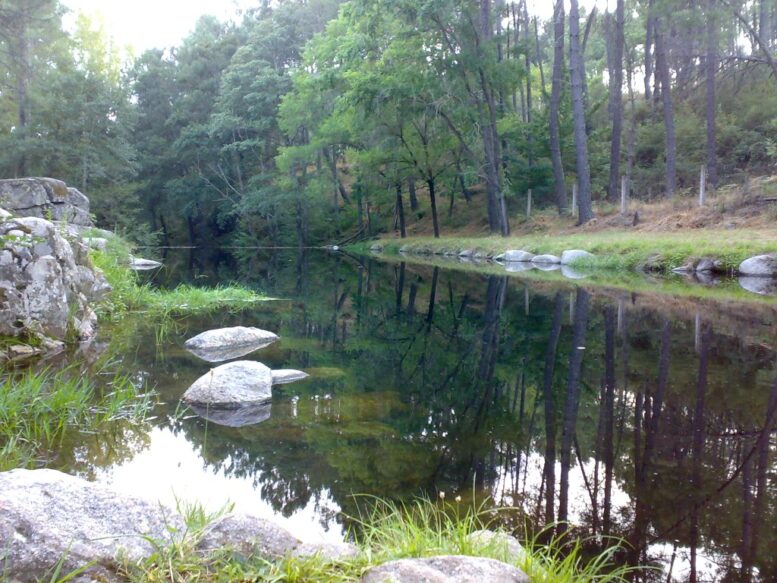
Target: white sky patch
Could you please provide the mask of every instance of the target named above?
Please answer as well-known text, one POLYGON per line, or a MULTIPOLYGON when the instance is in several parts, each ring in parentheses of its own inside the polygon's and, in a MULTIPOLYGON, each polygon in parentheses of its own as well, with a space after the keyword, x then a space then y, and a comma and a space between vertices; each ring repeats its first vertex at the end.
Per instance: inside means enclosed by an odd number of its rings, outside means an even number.
POLYGON ((116 0, 63 0, 62 2, 71 12, 65 19, 65 28, 72 28, 76 14, 80 12, 102 21, 109 36, 121 47, 130 47, 137 56, 147 49, 177 46, 194 28, 197 21, 202 15, 212 15, 223 21, 238 18, 241 10, 258 6, 258 2, 250 0, 135 0, 131 2, 116 0))

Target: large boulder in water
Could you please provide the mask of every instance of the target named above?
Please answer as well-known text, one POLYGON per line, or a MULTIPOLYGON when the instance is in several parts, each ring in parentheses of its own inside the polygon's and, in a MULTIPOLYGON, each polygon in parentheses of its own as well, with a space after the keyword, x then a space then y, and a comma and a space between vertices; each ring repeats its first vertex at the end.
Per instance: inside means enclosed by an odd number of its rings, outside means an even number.
POLYGON ((64 182, 50 178, 19 178, 0 180, 0 206, 16 216, 42 218, 84 226, 91 226, 92 222, 89 213, 89 199, 75 188, 68 188, 64 182))
POLYGON ((200 358, 209 362, 221 362, 241 357, 278 340, 278 336, 271 332, 257 328, 239 326, 212 330, 201 333, 185 342, 185 348, 200 358))
MULTIPOLYGON (((183 519, 179 513, 156 502, 121 493, 107 486, 91 482, 53 470, 30 470, 19 469, 0 473, 0 579, 21 582, 48 580, 58 565, 63 575, 81 568, 86 570, 78 580, 120 581, 118 573, 126 563, 140 561, 158 551, 158 546, 181 541, 186 531, 183 519)), ((197 551, 208 554, 229 547, 246 556, 255 555, 269 559, 275 559, 292 554, 303 555, 317 554, 335 558, 354 550, 351 545, 332 546, 303 544, 283 528, 267 520, 246 514, 230 513, 208 525, 197 545, 197 551)))
POLYGON ((428 558, 402 559, 388 562, 368 570, 361 580, 361 583, 472 583, 496 582, 505 583, 530 583, 530 579, 522 570, 503 562, 487 558, 467 556, 448 555, 428 558))
POLYGON ((557 256, 548 254, 534 256, 531 261, 536 265, 557 265, 561 263, 561 259, 557 256))
POLYGON ((32 217, 0 219, 0 335, 4 336, 64 340, 72 329, 82 341, 95 334, 96 316, 90 304, 103 298, 110 288, 101 271, 94 267, 88 256, 88 248, 80 237, 63 236, 58 227, 48 220, 32 217))
POLYGON ((253 403, 260 403, 271 399, 273 379, 272 372, 268 367, 261 363, 253 361, 236 361, 216 367, 196 380, 182 396, 182 400, 188 404, 204 406, 213 405, 221 407, 236 407, 253 403))
POLYGON ((769 277, 777 277, 777 254, 768 254, 751 257, 747 259, 740 264, 738 270, 738 274, 746 276, 769 277))

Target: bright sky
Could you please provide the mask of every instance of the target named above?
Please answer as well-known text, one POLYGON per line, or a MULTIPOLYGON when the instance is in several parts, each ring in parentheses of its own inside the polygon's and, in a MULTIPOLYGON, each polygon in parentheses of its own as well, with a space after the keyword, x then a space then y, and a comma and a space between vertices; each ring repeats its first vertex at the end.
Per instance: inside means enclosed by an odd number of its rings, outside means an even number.
POLYGON ((255 0, 135 0, 131 2, 124 0, 62 0, 63 4, 73 12, 70 18, 77 12, 82 12, 89 16, 99 15, 105 24, 106 30, 119 46, 131 46, 137 55, 150 48, 164 48, 178 45, 187 34, 192 31, 199 17, 206 14, 213 15, 222 20, 233 18, 239 10, 258 5, 255 0))
MULTIPOLYGON (((62 0, 63 4, 73 12, 65 22, 69 24, 76 13, 82 12, 90 16, 99 16, 104 23, 108 34, 122 47, 130 46, 137 55, 150 48, 165 48, 179 45, 181 40, 193 29, 199 17, 206 14, 213 15, 222 20, 234 18, 240 10, 258 6, 258 0, 134 0, 130 2, 123 0, 62 0)), ((546 20, 552 16, 553 0, 529 0, 529 13, 546 20)), ((607 0, 581 0, 581 6, 588 8, 598 3, 601 9, 606 8, 607 0)))

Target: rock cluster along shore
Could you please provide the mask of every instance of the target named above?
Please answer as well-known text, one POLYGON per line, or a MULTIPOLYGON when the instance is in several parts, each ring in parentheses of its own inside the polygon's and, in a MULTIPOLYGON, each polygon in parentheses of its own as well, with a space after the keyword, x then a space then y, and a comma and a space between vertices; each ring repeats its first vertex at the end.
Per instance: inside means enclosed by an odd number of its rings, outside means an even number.
MULTIPOLYGON (((509 250, 499 254, 491 254, 468 249, 459 250, 449 249, 432 250, 427 248, 415 248, 406 245, 399 249, 400 254, 437 255, 448 257, 457 257, 459 261, 477 263, 488 260, 504 265, 507 272, 519 272, 531 269, 538 269, 543 271, 558 270, 566 277, 572 279, 585 278, 585 274, 572 267, 578 262, 594 259, 596 256, 584 250, 566 250, 559 256, 548 254, 537 255, 525 250, 509 250)), ((672 272, 692 276, 700 283, 714 283, 714 277, 720 275, 736 275, 742 288, 755 293, 767 295, 777 295, 777 254, 765 254, 749 258, 740 263, 736 270, 727 270, 721 261, 715 258, 705 257, 691 259, 685 264, 672 272)), ((663 271, 662 258, 658 253, 650 256, 638 267, 638 271, 648 272, 663 271)), ((372 253, 381 253, 385 248, 377 242, 370 247, 372 253)))
MULTIPOLYGON (((114 488, 48 469, 36 470, 18 469, 0 473, 0 573, 2 580, 24 583, 48 579, 58 566, 62 575, 83 569, 74 581, 119 581, 123 572, 157 552, 158 547, 181 542, 184 536, 192 536, 180 511, 149 500, 122 493, 114 488)), ((317 557, 324 561, 340 561, 358 557, 360 549, 348 542, 304 543, 280 526, 263 518, 244 513, 227 513, 217 518, 193 539, 198 553, 205 555, 229 549, 243 557, 256 556, 270 561, 288 557, 317 557)), ((361 579, 362 583, 416 583, 420 581, 456 583, 482 583, 486 581, 529 583, 529 577, 520 569, 497 560, 467 556, 448 555, 428 558, 395 560, 369 569, 361 579)), ((519 542, 508 534, 486 531, 478 531, 469 535, 471 544, 481 548, 488 548, 511 560, 520 559, 524 552, 519 542)))

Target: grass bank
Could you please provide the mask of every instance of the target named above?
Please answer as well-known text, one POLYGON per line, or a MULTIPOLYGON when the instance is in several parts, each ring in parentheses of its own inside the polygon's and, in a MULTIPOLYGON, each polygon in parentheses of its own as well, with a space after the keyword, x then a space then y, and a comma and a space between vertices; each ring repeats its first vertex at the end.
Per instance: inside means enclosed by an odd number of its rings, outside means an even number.
POLYGON ((105 251, 92 251, 92 258, 96 266, 102 270, 113 289, 109 295, 98 307, 98 315, 103 318, 120 319, 130 312, 142 312, 152 319, 164 323, 174 317, 201 314, 221 310, 239 310, 256 303, 267 300, 267 297, 236 285, 227 285, 210 288, 197 287, 183 284, 171 290, 160 289, 139 282, 137 273, 129 267, 130 249, 124 241, 117 237, 110 240, 105 251))
MULTIPOLYGON (((400 249, 412 254, 443 254, 469 250, 487 255, 497 255, 509 249, 521 249, 537 254, 549 254, 560 255, 564 250, 581 249, 594 254, 595 258, 582 261, 576 265, 611 271, 633 270, 648 263, 654 271, 668 271, 686 264, 691 260, 707 257, 719 260, 726 271, 733 272, 743 260, 755 255, 777 252, 777 232, 771 231, 740 229, 706 230, 699 229, 679 232, 609 231, 556 234, 548 233, 523 235, 518 237, 444 237, 437 239, 426 237, 414 237, 403 239, 382 239, 376 242, 383 246, 384 253, 399 254, 400 249)), ((366 252, 376 241, 351 245, 353 251, 366 252)))
POLYGON ((558 538, 541 544, 537 538, 522 541, 523 550, 516 552, 505 533, 489 537, 475 534, 495 525, 494 513, 484 506, 472 507, 460 502, 434 502, 424 498, 406 505, 369 498, 363 515, 351 520, 358 525, 354 537, 357 548, 356 556, 334 560, 318 555, 310 557, 289 557, 276 561, 238 555, 225 548, 215 556, 202 554, 196 548, 212 523, 220 518, 223 512, 209 515, 197 506, 183 511, 186 526, 173 543, 156 543, 157 552, 149 559, 136 564, 127 564, 124 575, 131 581, 142 583, 164 580, 174 582, 201 580, 207 581, 338 582, 358 581, 369 568, 392 560, 454 554, 492 558, 514 565, 528 574, 531 580, 546 583, 625 583, 632 568, 616 565, 616 555, 620 549, 618 541, 604 541, 604 549, 592 557, 584 553, 582 541, 569 537, 565 542, 558 538))
POLYGON ((80 433, 91 433, 119 420, 141 423, 153 407, 153 396, 133 383, 129 376, 116 374, 99 386, 74 368, 54 372, 48 370, 38 371, 28 370, 21 373, 8 372, 0 377, 0 471, 23 467, 43 466, 65 440, 80 433))

